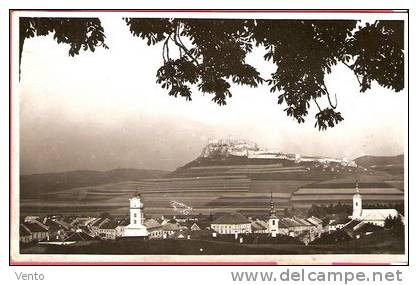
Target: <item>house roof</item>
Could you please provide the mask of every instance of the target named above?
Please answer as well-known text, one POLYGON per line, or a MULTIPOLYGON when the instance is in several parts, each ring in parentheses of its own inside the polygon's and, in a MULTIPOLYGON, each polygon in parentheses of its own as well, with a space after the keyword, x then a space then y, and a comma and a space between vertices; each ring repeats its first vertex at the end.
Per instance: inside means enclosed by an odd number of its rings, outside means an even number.
POLYGON ((250 222, 246 217, 241 214, 237 213, 229 213, 227 214, 222 216, 217 219, 210 224, 249 224, 250 222))
POLYGON ((255 221, 251 223, 251 226, 253 230, 266 230, 268 228, 268 224, 266 222, 258 220, 259 221, 255 221))
POLYGON ((357 233, 359 233, 374 232, 382 229, 382 227, 369 223, 365 222, 361 222, 358 226, 354 228, 354 231, 357 233))
POLYGON ((168 231, 175 231, 183 229, 179 226, 180 225, 168 223, 162 226, 163 230, 168 231))
POLYGON ((110 220, 107 218, 98 218, 93 222, 92 221, 91 226, 101 226, 99 225, 107 220, 110 220))
POLYGON ((204 229, 210 228, 210 221, 206 220, 202 221, 197 221, 196 223, 202 231, 204 229))
POLYGON ((53 220, 47 219, 44 224, 49 227, 50 231, 52 228, 52 230, 56 230, 62 228, 60 225, 53 220))
POLYGON ((350 232, 354 232, 356 227, 361 223, 362 223, 361 221, 353 220, 352 220, 346 224, 343 228, 345 230, 350 232))
POLYGON ((177 220, 173 218, 169 220, 168 219, 167 223, 176 224, 177 222, 177 220))
POLYGON ((30 236, 31 234, 31 233, 28 228, 27 228, 23 225, 21 224, 19 228, 19 235, 22 236, 30 236))
POLYGON ((34 232, 48 232, 48 227, 43 225, 38 222, 24 222, 23 224, 29 231, 33 233, 34 232))
POLYGON ((126 216, 128 217, 126 217, 119 222, 118 225, 119 226, 123 227, 124 226, 128 226, 130 223, 130 217, 126 216))
POLYGON ((203 229, 200 227, 202 226, 197 223, 192 223, 194 224, 191 224, 189 228, 191 229, 192 228, 196 228, 203 229))
POLYGON ((85 225, 80 225, 79 224, 78 229, 80 229, 84 231, 89 232, 89 228, 85 225))
POLYGON ((62 229, 68 230, 72 227, 70 225, 62 221, 56 220, 48 219, 43 223, 51 229, 57 230, 62 229))
POLYGON ((63 220, 56 220, 56 224, 57 223, 63 227, 68 230, 69 229, 71 228, 71 225, 67 222, 63 220))
POLYGON ((101 224, 99 228, 102 229, 114 229, 118 226, 118 222, 117 221, 109 220, 107 221, 102 224, 101 224))
POLYGON ((153 219, 146 219, 144 223, 145 227, 150 229, 153 228, 161 227, 161 225, 157 220, 153 219))
POLYGON ((363 220, 383 221, 390 216, 393 217, 394 217, 398 216, 399 212, 395 209, 363 209, 362 212, 360 219, 363 220))
POLYGON ((306 219, 307 220, 311 223, 315 225, 318 225, 323 223, 324 222, 320 219, 314 216, 312 216, 306 219))
POLYGON ((300 224, 302 226, 314 226, 316 225, 310 222, 306 219, 301 218, 297 217, 293 217, 293 220, 300 224))
POLYGON ((351 219, 345 218, 338 218, 338 219, 330 221, 328 225, 333 225, 346 224, 351 221, 349 220, 351 219))
POLYGON ((82 241, 93 240, 94 238, 86 233, 82 231, 80 232, 76 232, 65 239, 64 241, 82 241))
POLYGON ((284 219, 279 220, 279 227, 287 228, 290 227, 300 226, 302 225, 293 219, 291 218, 282 218, 284 219))

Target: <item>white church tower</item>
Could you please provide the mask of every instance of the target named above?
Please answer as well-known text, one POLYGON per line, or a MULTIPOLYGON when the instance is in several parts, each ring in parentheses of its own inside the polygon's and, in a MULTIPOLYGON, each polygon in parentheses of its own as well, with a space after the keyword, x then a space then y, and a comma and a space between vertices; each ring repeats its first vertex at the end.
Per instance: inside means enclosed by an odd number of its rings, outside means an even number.
POLYGON ((356 192, 353 196, 353 213, 351 218, 354 220, 359 219, 361 218, 362 214, 362 199, 361 195, 359 191, 358 183, 356 180, 356 192))
POLYGON ((276 213, 274 207, 274 202, 272 193, 271 191, 270 204, 270 213, 268 223, 268 232, 271 233, 273 237, 276 237, 277 233, 278 235, 279 223, 279 219, 276 215, 276 213))
POLYGON ((135 194, 130 200, 129 198, 130 204, 130 224, 124 228, 123 235, 124 236, 130 237, 137 236, 141 237, 144 236, 148 236, 148 233, 146 228, 144 225, 143 202, 142 204, 141 198, 139 194, 135 194))

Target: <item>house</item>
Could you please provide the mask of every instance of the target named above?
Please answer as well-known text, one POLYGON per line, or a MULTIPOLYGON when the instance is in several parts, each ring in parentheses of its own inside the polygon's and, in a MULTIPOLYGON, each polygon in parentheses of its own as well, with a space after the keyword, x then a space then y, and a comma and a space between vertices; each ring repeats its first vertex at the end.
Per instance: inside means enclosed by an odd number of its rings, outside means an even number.
POLYGON ((64 240, 67 236, 71 229, 70 225, 64 222, 61 222, 58 220, 46 218, 43 224, 47 226, 48 228, 49 236, 49 240, 52 241, 60 241, 64 240))
POLYGON ((193 231, 206 230, 210 229, 210 221, 206 220, 201 220, 203 221, 199 221, 193 222, 193 224, 188 228, 193 231))
POLYGON ((278 234, 285 235, 293 237, 295 237, 301 234, 302 232, 302 227, 303 225, 296 221, 292 218, 285 217, 281 219, 280 219, 278 223, 278 234))
POLYGON ((352 220, 363 221, 363 222, 373 224, 373 225, 383 227, 385 224, 385 220, 390 217, 394 218, 400 216, 400 215, 396 209, 363 209, 362 204, 362 197, 359 190, 358 182, 356 182, 356 192, 353 196, 353 213, 351 217, 352 220))
POLYGON ((320 219, 314 216, 312 216, 306 219, 306 220, 311 223, 314 227, 311 231, 311 238, 312 240, 320 237, 323 231, 323 221, 320 219))
POLYGON ((299 227, 300 231, 305 232, 309 232, 313 231, 316 227, 313 223, 310 222, 306 219, 305 219, 298 217, 294 216, 296 217, 293 217, 293 220, 299 223, 300 225, 299 227))
POLYGON ((109 222, 111 220, 108 218, 96 218, 95 220, 88 225, 90 231, 94 236, 98 236, 98 231, 101 226, 105 223, 109 222))
POLYGON ((118 222, 118 224, 116 228, 116 235, 117 237, 121 237, 124 236, 124 231, 125 227, 129 225, 130 223, 130 219, 128 215, 118 222))
POLYGON ((383 230, 383 227, 377 226, 373 224, 364 222, 360 222, 354 229, 354 236, 355 238, 359 238, 362 236, 366 236, 378 231, 383 230))
POLYGON ((194 222, 190 227, 191 232, 192 231, 195 231, 202 230, 201 226, 200 228, 198 224, 194 222))
POLYGON ((93 240, 94 238, 85 232, 81 230, 76 230, 73 234, 69 235, 65 240, 64 238, 64 242, 76 242, 93 240))
POLYGON ((91 232, 89 227, 85 225, 78 225, 75 230, 76 231, 81 230, 88 234, 93 236, 93 234, 91 232))
POLYGON ((220 234, 236 234, 251 233, 251 222, 246 217, 241 214, 237 213, 229 213, 222 216, 217 219, 211 223, 211 228, 216 232, 220 234))
POLYGON ((27 216, 24 218, 24 222, 31 222, 35 220, 39 220, 40 218, 40 216, 27 216))
POLYGON ((324 227, 324 231, 328 232, 330 233, 343 228, 350 220, 345 218, 336 218, 338 219, 333 219, 329 220, 329 223, 324 227))
POLYGON ((32 241, 32 235, 29 229, 25 227, 25 226, 21 224, 19 228, 19 237, 20 242, 24 243, 28 243, 32 241))
POLYGON ((117 235, 117 231, 116 228, 118 227, 118 223, 117 221, 108 219, 107 221, 101 224, 97 230, 97 236, 98 236, 103 239, 109 239, 113 240, 116 239, 117 235))
POLYGON ((163 231, 162 226, 157 220, 153 219, 147 219, 149 220, 145 220, 144 224, 147 230, 149 235, 148 235, 150 239, 159 239, 163 237, 163 231))
POLYGON ((267 222, 260 220, 256 220, 251 223, 251 232, 254 233, 268 233, 269 231, 269 224, 267 222))
POLYGON ((178 223, 184 228, 184 230, 198 231, 208 229, 210 226, 210 222, 208 221, 203 221, 187 220, 186 222, 182 222, 178 223))
POLYGON ((79 227, 80 226, 89 226, 89 224, 97 220, 97 218, 93 217, 75 217, 70 223, 71 226, 75 228, 79 227))
POLYGON ((189 219, 190 218, 186 215, 179 215, 177 216, 173 216, 173 220, 174 220, 179 223, 188 221, 189 219))
POLYGON ((323 229, 323 221, 320 219, 314 216, 312 216, 306 219, 306 220, 312 224, 316 226, 317 229, 320 233, 323 229))
POLYGON ((368 223, 363 221, 355 220, 350 220, 340 231, 344 231, 349 237, 357 239, 361 237, 362 236, 366 236, 373 233, 377 231, 383 230, 383 227, 378 226, 371 223, 368 223))
POLYGON ((179 232, 184 230, 184 228, 177 224, 167 223, 162 226, 162 234, 163 238, 172 238, 179 232))
POLYGON ((312 217, 305 219, 297 217, 292 218, 299 223, 301 224, 301 231, 302 229, 301 235, 299 238, 303 243, 307 244, 320 236, 322 232, 322 226, 318 228, 318 223, 319 221, 323 222, 321 220, 315 217, 312 217))
POLYGON ((21 224, 27 230, 31 233, 31 236, 32 240, 38 241, 49 240, 49 236, 48 227, 44 225, 40 222, 38 220, 34 220, 30 222, 25 222, 21 224))

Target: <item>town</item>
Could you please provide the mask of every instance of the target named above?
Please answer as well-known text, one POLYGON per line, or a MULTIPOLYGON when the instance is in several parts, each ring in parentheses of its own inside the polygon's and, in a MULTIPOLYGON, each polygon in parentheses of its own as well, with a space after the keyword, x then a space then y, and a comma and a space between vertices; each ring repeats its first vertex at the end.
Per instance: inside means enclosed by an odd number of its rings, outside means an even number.
POLYGON ((276 214, 273 196, 271 192, 270 204, 266 206, 269 212, 268 217, 250 217, 237 212, 217 213, 206 215, 189 213, 170 216, 152 217, 146 218, 140 193, 135 193, 129 200, 130 206, 125 217, 114 217, 107 213, 102 213, 99 217, 89 216, 64 216, 60 214, 54 214, 41 216, 27 216, 23 218, 20 227, 20 242, 22 251, 31 253, 31 248, 35 247, 72 248, 81 248, 100 240, 102 246, 105 242, 121 242, 125 240, 137 240, 144 242, 148 240, 190 240, 219 241, 237 244, 281 244, 298 245, 305 247, 320 244, 336 244, 359 239, 387 230, 403 235, 404 217, 397 209, 385 208, 369 209, 363 208, 362 195, 357 182, 352 200, 352 215, 346 215, 347 205, 339 205, 340 210, 324 215, 308 215, 318 211, 319 206, 313 205, 306 216, 289 214, 283 215, 276 214))

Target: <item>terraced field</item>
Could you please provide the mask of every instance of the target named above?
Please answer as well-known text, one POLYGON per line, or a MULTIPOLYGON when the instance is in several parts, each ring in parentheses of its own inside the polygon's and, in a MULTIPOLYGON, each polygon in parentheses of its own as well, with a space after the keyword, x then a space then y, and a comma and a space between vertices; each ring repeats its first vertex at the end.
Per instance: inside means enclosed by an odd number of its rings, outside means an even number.
MULTIPOLYGON (((341 181, 335 180, 302 187, 302 188, 294 192, 290 200, 291 204, 298 208, 309 207, 313 204, 335 204, 339 202, 344 204, 348 204, 352 203, 352 198, 355 192, 355 183, 347 183, 346 180, 341 181)), ((363 199, 363 204, 392 203, 402 203, 404 200, 404 193, 403 191, 383 182, 367 182, 363 183, 360 183, 360 189, 359 189, 363 199)))
POLYGON ((335 204, 339 202, 350 204, 354 193, 354 177, 360 180, 362 194, 366 202, 382 202, 395 203, 402 202, 404 198, 403 192, 395 186, 403 186, 403 181, 390 175, 374 176, 366 176, 344 170, 337 172, 326 169, 316 169, 301 165, 285 165, 281 163, 253 164, 239 164, 235 159, 231 165, 224 161, 219 165, 202 165, 193 163, 174 172, 164 178, 140 179, 99 185, 80 187, 54 191, 36 191, 43 194, 31 195, 21 200, 21 215, 54 213, 73 214, 98 214, 104 212, 108 212, 115 215, 124 215, 128 214, 129 198, 136 192, 140 192, 144 201, 146 214, 154 216, 179 214, 169 203, 175 200, 193 208, 192 214, 204 214, 224 212, 241 212, 248 215, 266 215, 269 209, 270 193, 273 194, 276 211, 280 212, 288 207, 306 208, 314 204, 335 204))
MULTIPOLYGON (((123 214, 127 213, 129 203, 128 199, 136 192, 140 192, 146 206, 146 212, 149 214, 176 214, 170 204, 171 201, 177 201, 185 204, 203 213, 209 213, 205 206, 211 201, 218 198, 222 195, 232 195, 236 194, 241 195, 247 193, 250 188, 251 180, 243 176, 217 176, 214 177, 174 178, 150 179, 146 179, 138 181, 131 181, 109 184, 95 186, 81 187, 61 191, 45 193, 36 199, 23 199, 21 202, 21 209, 22 213, 32 213, 35 211, 38 213, 57 212, 76 213, 94 213, 107 211, 116 214, 123 214)), ((214 207, 211 211, 217 210, 214 207)))
POLYGON ((234 175, 246 175, 249 177, 260 175, 271 174, 276 174, 279 178, 280 174, 284 175, 289 174, 297 174, 306 173, 308 170, 303 166, 298 166, 284 167, 281 163, 277 164, 253 165, 228 165, 206 166, 194 166, 189 168, 183 169, 175 174, 178 177, 198 177, 211 176, 234 175))

